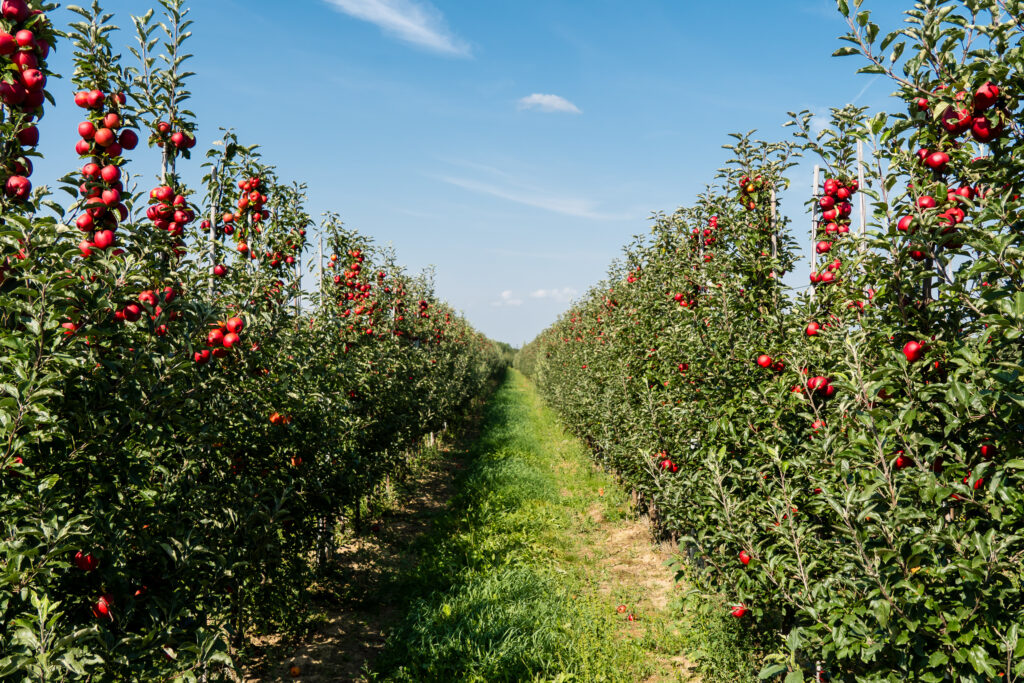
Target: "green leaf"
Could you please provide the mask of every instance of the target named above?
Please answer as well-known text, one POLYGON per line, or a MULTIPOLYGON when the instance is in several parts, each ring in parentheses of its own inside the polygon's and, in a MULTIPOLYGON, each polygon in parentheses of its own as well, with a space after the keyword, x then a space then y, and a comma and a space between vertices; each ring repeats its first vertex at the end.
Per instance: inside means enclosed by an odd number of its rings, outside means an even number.
POLYGON ((787 675, 785 679, 785 683, 803 683, 804 677, 801 671, 796 670, 791 672, 787 675))
POLYGON ((786 671, 788 667, 786 665, 778 664, 773 664, 762 669, 759 674, 759 679, 766 679, 771 678, 782 672, 786 671))

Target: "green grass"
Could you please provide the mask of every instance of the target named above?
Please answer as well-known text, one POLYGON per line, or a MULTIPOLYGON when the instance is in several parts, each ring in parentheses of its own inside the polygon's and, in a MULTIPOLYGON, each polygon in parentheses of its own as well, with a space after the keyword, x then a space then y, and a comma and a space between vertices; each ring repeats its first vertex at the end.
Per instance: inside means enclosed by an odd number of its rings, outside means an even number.
POLYGON ((522 375, 512 370, 487 407, 482 433, 472 452, 447 515, 419 545, 420 564, 395 578, 390 590, 401 591, 409 597, 407 616, 390 635, 384 653, 376 660, 371 681, 638 681, 649 672, 649 643, 620 636, 621 621, 594 592, 592 568, 580 552, 581 519, 597 504, 605 520, 623 516, 622 492, 614 488, 608 476, 593 469, 581 444, 566 437, 522 375), (613 494, 599 499, 594 491, 605 486, 613 494))

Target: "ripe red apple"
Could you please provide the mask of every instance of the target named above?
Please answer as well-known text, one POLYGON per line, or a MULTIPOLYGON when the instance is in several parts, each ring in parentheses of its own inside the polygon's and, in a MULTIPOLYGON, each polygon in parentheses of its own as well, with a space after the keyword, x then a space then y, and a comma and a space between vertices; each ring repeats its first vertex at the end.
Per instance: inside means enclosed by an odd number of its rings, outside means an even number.
POLYGON ((816 376, 809 379, 807 383, 808 389, 812 391, 820 391, 825 389, 829 384, 828 378, 823 376, 816 376))
POLYGON ((819 333, 820 327, 819 323, 814 322, 810 322, 805 329, 805 334, 808 336, 815 336, 819 333))
POLYGON ((214 347, 222 345, 225 337, 224 332, 218 328, 208 331, 207 342, 208 346, 214 347))
POLYGON ((124 307, 123 314, 125 319, 130 322, 136 322, 142 317, 143 310, 137 303, 130 303, 124 307))
MULTIPOLYGON (((94 134, 93 139, 96 144, 102 147, 111 147, 115 141, 115 134, 108 128, 99 128, 94 134)), ((112 154, 110 150, 106 150, 113 156, 117 156, 112 154)))
POLYGON ((991 460, 998 452, 998 450, 996 446, 992 444, 982 444, 980 447, 980 452, 983 458, 987 460, 991 460))
POLYGON ((213 269, 213 274, 217 277, 224 277, 227 273, 227 269, 224 265, 220 264, 216 264, 213 269))
POLYGON ((25 200, 30 196, 31 190, 31 181, 24 176, 12 175, 7 180, 5 184, 5 193, 10 197, 19 200, 25 200))
POLYGON ((91 553, 85 553, 82 551, 78 551, 74 558, 74 563, 79 570, 86 572, 91 572, 98 568, 99 562, 91 553))
POLYGON ((75 220, 75 225, 84 232, 92 232, 92 228, 96 220, 88 213, 84 213, 75 220))
POLYGON ((207 363, 210 359, 210 353, 209 349, 203 349, 194 353, 194 363, 201 365, 207 363))
POLYGON ((24 22, 29 17, 29 8, 25 0, 4 0, 0 6, 0 13, 2 13, 3 17, 16 23, 24 22))
POLYGON ((121 175, 121 171, 117 166, 111 165, 107 165, 102 168, 100 172, 100 176, 106 183, 113 183, 120 179, 121 175))
POLYGON ((223 336, 222 344, 224 348, 231 348, 239 343, 240 339, 239 335, 233 332, 229 332, 223 336))
POLYGON ((100 596, 93 608, 93 613, 96 618, 112 618, 112 610, 114 603, 114 599, 112 595, 108 593, 100 596))
POLYGON ((47 77, 40 69, 32 67, 33 68, 25 68, 20 75, 21 81, 26 90, 30 92, 37 92, 43 90, 47 81, 47 77))
POLYGON ((746 614, 748 610, 744 605, 740 604, 731 609, 731 615, 736 618, 742 618, 746 614))
POLYGON ((974 106, 975 112, 981 112, 989 108, 995 103, 999 96, 1000 90, 998 86, 990 82, 987 82, 975 92, 974 99, 974 106))
POLYGON ((17 42, 14 36, 0 29, 0 56, 6 56, 14 53, 18 48, 17 42))
POLYGON ((115 233, 111 230, 99 230, 93 236, 92 241, 95 247, 101 249, 105 249, 113 245, 115 241, 115 233))
POLYGON ((95 109, 99 108, 104 104, 106 97, 104 93, 98 89, 94 89, 86 94, 85 98, 88 108, 95 109))
POLYGON ((1000 137, 1003 127, 1001 121, 993 126, 985 116, 978 116, 973 119, 971 127, 972 135, 975 139, 981 142, 987 143, 1000 137))
POLYGON ((739 553, 739 559, 743 565, 749 565, 751 557, 747 551, 744 550, 739 553))
POLYGON ((937 171, 943 170, 949 161, 949 157, 946 153, 939 151, 929 154, 925 159, 925 164, 930 168, 937 171))
POLYGON ((26 51, 21 51, 16 53, 11 57, 11 61, 17 66, 20 71, 24 71, 30 69, 38 69, 39 65, 38 59, 34 53, 26 51))
POLYGON ((960 107, 948 106, 942 115, 942 126, 953 135, 956 136, 970 128, 972 121, 972 114, 966 107, 960 107))
POLYGON ((31 125, 19 130, 16 136, 19 144, 25 147, 34 147, 38 145, 40 138, 39 130, 36 126, 31 125))
POLYGON ((908 341, 903 348, 903 352, 908 362, 914 363, 923 356, 924 350, 924 346, 916 341, 908 341))
POLYGON ((241 332, 244 326, 244 320, 240 317, 231 317, 226 323, 226 327, 228 331, 237 334, 241 332))
POLYGON ((119 145, 125 150, 133 150, 137 147, 139 140, 137 133, 134 130, 126 129, 121 131, 118 140, 119 145))
POLYGON ((760 354, 756 360, 757 364, 763 368, 767 368, 771 366, 773 361, 771 357, 766 354, 760 354))
POLYGON ((819 241, 816 245, 816 250, 818 254, 823 254, 829 252, 831 248, 831 243, 826 241, 819 241))

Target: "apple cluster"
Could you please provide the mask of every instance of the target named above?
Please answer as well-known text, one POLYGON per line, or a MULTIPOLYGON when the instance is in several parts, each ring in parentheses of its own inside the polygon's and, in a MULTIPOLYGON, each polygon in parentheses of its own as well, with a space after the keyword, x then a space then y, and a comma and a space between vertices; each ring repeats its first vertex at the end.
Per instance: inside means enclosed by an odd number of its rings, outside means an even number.
POLYGON ((761 195, 764 191, 767 185, 763 176, 759 174, 752 178, 748 175, 744 175, 739 181, 740 195, 740 203, 749 211, 753 211, 757 209, 760 203, 761 195))
POLYGON ((248 253, 252 259, 258 258, 258 254, 250 248, 246 241, 249 225, 257 235, 263 231, 260 226, 261 222, 269 218, 269 212, 265 207, 268 197, 260 191, 262 184, 262 179, 258 177, 251 177, 244 180, 239 181, 238 186, 241 194, 236 204, 237 208, 236 213, 226 212, 221 216, 224 223, 223 232, 227 235, 231 235, 238 231, 238 242, 237 247, 238 252, 244 255, 248 253))
POLYGON ((666 450, 662 450, 654 456, 657 458, 659 467, 663 472, 672 473, 678 472, 679 468, 678 464, 672 461, 667 451, 666 450))
POLYGON ((49 53, 53 37, 50 25, 42 10, 30 8, 26 0, 3 0, 0 4, 0 103, 12 113, 12 119, 19 122, 21 126, 13 140, 4 142, 0 148, 0 180, 6 197, 15 201, 27 201, 31 194, 32 186, 30 179, 33 167, 27 155, 39 144, 39 132, 33 121, 42 116, 47 78, 45 72, 45 61, 49 53))
MULTIPOLYGON (((858 181, 830 177, 825 180, 823 187, 824 195, 817 201, 817 206, 821 213, 819 224, 819 236, 824 238, 815 243, 815 252, 822 256, 831 253, 835 240, 850 232, 852 208, 851 198, 859 189, 858 181)), ((810 275, 810 282, 815 285, 834 282, 841 267, 840 258, 836 258, 826 263, 822 272, 812 271, 810 275)))
MULTIPOLYGON (((359 280, 365 258, 360 249, 352 249, 346 253, 353 260, 342 275, 335 275, 333 279, 334 284, 347 288, 349 291, 342 295, 338 302, 339 307, 350 306, 341 313, 342 317, 372 312, 373 307, 368 308, 363 306, 351 307, 356 302, 368 299, 373 286, 368 282, 359 280)), ((329 267, 334 268, 338 258, 337 254, 332 254, 329 267)))
POLYGON ((81 138, 76 145, 76 152, 87 160, 81 170, 82 182, 79 187, 84 211, 76 220, 76 227, 88 235, 79 245, 81 255, 87 259, 96 250, 105 250, 115 245, 117 225, 128 218, 128 210, 123 201, 124 186, 122 180, 123 151, 134 149, 138 142, 138 135, 130 129, 120 130, 123 124, 120 109, 126 102, 126 95, 122 93, 108 95, 97 89, 76 93, 74 100, 79 107, 89 110, 88 118, 79 124, 78 131, 81 138))
MULTIPOLYGON (((968 92, 962 91, 957 93, 954 98, 957 104, 947 105, 942 110, 940 121, 943 129, 955 138, 968 131, 977 142, 990 143, 1001 137, 1004 131, 1005 115, 1003 108, 1000 87, 992 82, 986 82, 975 91, 970 107, 966 102, 968 92)), ((931 107, 928 97, 921 97, 916 101, 919 111, 929 111, 931 107)), ((947 88, 944 84, 938 88, 936 93, 947 88)))
POLYGON ((713 232, 718 229, 718 216, 714 215, 709 218, 707 227, 702 230, 696 227, 692 229, 691 234, 692 238, 705 247, 709 247, 716 242, 716 238, 713 232))
POLYGON ((207 347, 193 353, 193 359, 196 364, 203 365, 209 362, 213 358, 224 358, 229 354, 231 349, 241 344, 240 334, 244 327, 244 320, 237 316, 229 319, 224 323, 219 323, 208 332, 206 342, 207 347))
POLYGON ((175 130, 171 123, 165 121, 161 121, 156 124, 156 129, 151 138, 152 143, 159 147, 176 154, 178 150, 185 150, 193 148, 196 143, 196 138, 192 133, 182 129, 175 130))
POLYGON ((146 214, 156 228, 165 231, 176 240, 175 245, 176 250, 184 247, 183 238, 185 227, 195 219, 195 214, 184 196, 176 192, 172 186, 162 185, 151 190, 149 195, 150 201, 146 214))

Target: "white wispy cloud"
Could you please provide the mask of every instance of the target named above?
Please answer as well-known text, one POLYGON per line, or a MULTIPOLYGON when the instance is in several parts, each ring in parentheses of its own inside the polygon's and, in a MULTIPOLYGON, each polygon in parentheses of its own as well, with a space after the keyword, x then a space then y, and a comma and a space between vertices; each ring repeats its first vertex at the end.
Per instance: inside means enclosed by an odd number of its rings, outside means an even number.
POLYGON ((544 289, 539 289, 532 292, 529 297, 539 299, 549 299, 560 302, 568 302, 578 294, 577 290, 571 287, 562 287, 564 288, 544 289))
POLYGON ((500 293, 500 299, 491 302, 491 307, 501 307, 505 306, 516 307, 523 305, 523 300, 515 296, 512 290, 505 290, 500 293))
POLYGON ((615 215, 601 212, 595 203, 587 199, 570 197, 556 197, 529 189, 500 187, 478 180, 446 176, 437 177, 443 182, 475 192, 488 195, 565 215, 600 220, 621 220, 636 217, 632 214, 615 215))
POLYGON ((424 0, 325 0, 328 4, 340 11, 353 17, 376 25, 385 32, 403 41, 437 53, 466 57, 470 56, 470 46, 451 33, 447 27, 440 11, 424 0))
POLYGON ((555 112, 581 114, 582 112, 575 104, 560 96, 552 94, 545 94, 535 93, 518 100, 518 109, 534 109, 545 112, 555 112))

